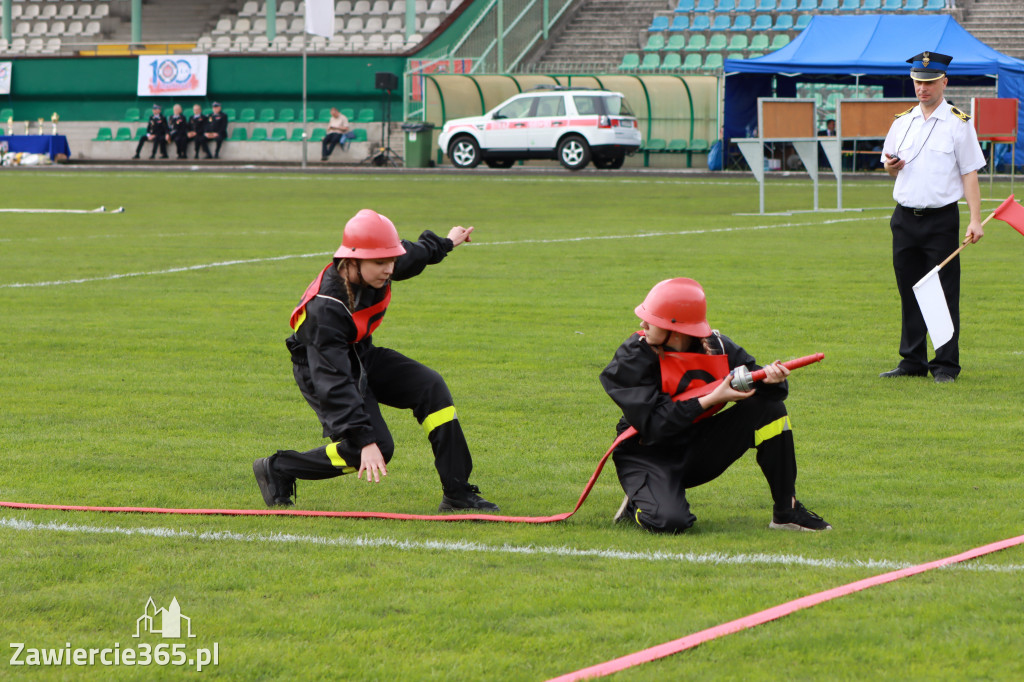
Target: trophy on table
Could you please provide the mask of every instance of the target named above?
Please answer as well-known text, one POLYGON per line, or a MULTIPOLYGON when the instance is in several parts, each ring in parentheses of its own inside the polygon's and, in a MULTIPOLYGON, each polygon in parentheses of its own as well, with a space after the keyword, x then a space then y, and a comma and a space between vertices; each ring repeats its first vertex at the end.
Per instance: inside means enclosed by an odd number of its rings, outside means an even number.
POLYGON ((41 116, 38 120, 38 132, 39 136, 44 134, 43 129, 44 124, 44 120, 41 116))
POLYGON ((7 120, 7 127, 6 132, 8 136, 13 135, 13 116, 9 116, 7 120))
POLYGON ((55 112, 51 115, 52 129, 52 135, 57 136, 57 124, 60 119, 59 115, 55 112))

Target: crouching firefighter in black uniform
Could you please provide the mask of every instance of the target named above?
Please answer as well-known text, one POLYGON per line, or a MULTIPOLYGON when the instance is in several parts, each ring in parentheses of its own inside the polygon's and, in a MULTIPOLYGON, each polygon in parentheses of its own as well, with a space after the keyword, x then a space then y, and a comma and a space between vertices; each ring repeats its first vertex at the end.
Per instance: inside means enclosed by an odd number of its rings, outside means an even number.
POLYGON ((295 333, 286 340, 293 360, 293 375, 303 395, 317 415, 331 444, 304 452, 285 450, 255 461, 252 468, 266 505, 290 505, 296 479, 325 479, 353 472, 379 483, 394 452, 394 444, 378 404, 411 410, 427 434, 444 491, 439 511, 462 509, 497 511, 498 507, 479 496, 479 489, 468 483, 473 463, 448 387, 437 372, 390 349, 373 346, 371 335, 380 324, 391 299, 391 282, 418 276, 427 265, 439 263, 456 246, 468 240, 473 228, 453 227, 446 239, 425 230, 416 243, 400 239, 392 221, 375 212, 364 208, 345 224, 342 243, 331 262, 309 286, 290 318, 295 333))
POLYGON ((677 278, 658 283, 635 311, 642 321, 642 330, 623 343, 600 376, 603 387, 624 414, 617 427, 619 435, 632 425, 639 434, 622 442, 612 455, 626 497, 614 520, 629 520, 652 532, 682 532, 696 521, 686 499, 686 490, 714 480, 749 449, 756 448, 757 461, 769 485, 774 504, 770 528, 814 531, 831 529, 829 524, 795 500, 796 459, 789 418, 783 400, 788 396, 787 369, 778 362, 765 367, 766 377, 753 391, 736 391, 727 379, 706 395, 692 397, 702 387, 729 376, 731 368, 743 365, 752 370, 759 369, 753 357, 728 338, 712 331, 706 320, 706 301, 702 287, 693 279, 677 278))

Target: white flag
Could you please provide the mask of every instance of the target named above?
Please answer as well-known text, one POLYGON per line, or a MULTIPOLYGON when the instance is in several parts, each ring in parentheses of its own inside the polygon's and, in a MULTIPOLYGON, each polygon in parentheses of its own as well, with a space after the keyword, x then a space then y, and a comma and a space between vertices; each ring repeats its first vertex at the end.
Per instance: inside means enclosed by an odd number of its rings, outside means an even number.
POLYGON ((953 336, 953 325, 939 277, 939 267, 936 266, 912 287, 926 324, 934 349, 946 344, 953 336))
POLYGON ((306 0, 305 7, 305 33, 322 36, 329 39, 334 36, 334 0, 306 0))

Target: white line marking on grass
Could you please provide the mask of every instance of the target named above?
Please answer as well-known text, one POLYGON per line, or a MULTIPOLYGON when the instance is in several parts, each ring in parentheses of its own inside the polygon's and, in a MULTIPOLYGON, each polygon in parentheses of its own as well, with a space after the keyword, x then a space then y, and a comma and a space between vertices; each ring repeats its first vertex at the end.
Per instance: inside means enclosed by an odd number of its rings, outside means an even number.
MULTIPOLYGON (((228 531, 197 531, 159 527, 128 528, 117 526, 93 526, 53 522, 37 523, 21 518, 0 517, 0 527, 23 532, 43 531, 69 533, 153 537, 165 539, 192 539, 206 541, 301 544, 350 548, 385 548, 404 551, 486 553, 515 555, 610 559, 623 561, 668 562, 695 564, 792 566, 831 569, 881 569, 896 570, 917 565, 913 562, 897 562, 889 560, 852 560, 816 559, 793 555, 777 555, 761 553, 740 554, 655 551, 651 552, 610 549, 582 549, 564 546, 513 545, 509 544, 495 545, 465 541, 414 541, 383 537, 355 536, 328 537, 311 535, 243 533, 228 531)), ((971 563, 946 567, 946 570, 960 570, 1011 573, 1024 572, 1024 565, 999 565, 971 563)))
MULTIPOLYGON (((859 221, 864 217, 850 217, 825 220, 808 223, 785 223, 738 227, 716 228, 614 235, 593 235, 576 237, 485 242, 470 242, 469 246, 489 246, 560 243, 609 240, 635 239, 668 236, 678 236, 764 230, 791 227, 809 227, 859 221)), ((143 272, 124 273, 78 279, 37 282, 0 284, 0 289, 17 288, 36 288, 115 280, 135 277, 161 275, 238 265, 280 261, 333 255, 333 251, 226 261, 143 272)))
POLYGON ((125 212, 123 206, 108 213, 103 205, 98 208, 86 210, 84 209, 67 209, 13 208, 0 208, 0 213, 18 213, 41 214, 63 214, 67 213, 74 214, 117 214, 125 212))

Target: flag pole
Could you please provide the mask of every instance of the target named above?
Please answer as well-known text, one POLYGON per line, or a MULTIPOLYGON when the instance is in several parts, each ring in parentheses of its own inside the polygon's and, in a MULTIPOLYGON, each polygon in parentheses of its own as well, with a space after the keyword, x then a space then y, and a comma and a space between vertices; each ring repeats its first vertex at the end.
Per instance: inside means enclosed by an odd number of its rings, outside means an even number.
POLYGON ((302 101, 303 123, 302 148, 302 169, 306 169, 307 165, 307 144, 308 132, 306 119, 307 115, 307 59, 306 30, 303 31, 302 52, 302 101))
MULTIPOLYGON (((969 237, 965 237, 965 238, 961 245, 954 252, 938 265, 938 269, 940 269, 946 265, 970 244, 972 243, 969 237)), ((996 212, 992 212, 981 224, 982 227, 988 223, 991 219, 995 217, 996 212)))

